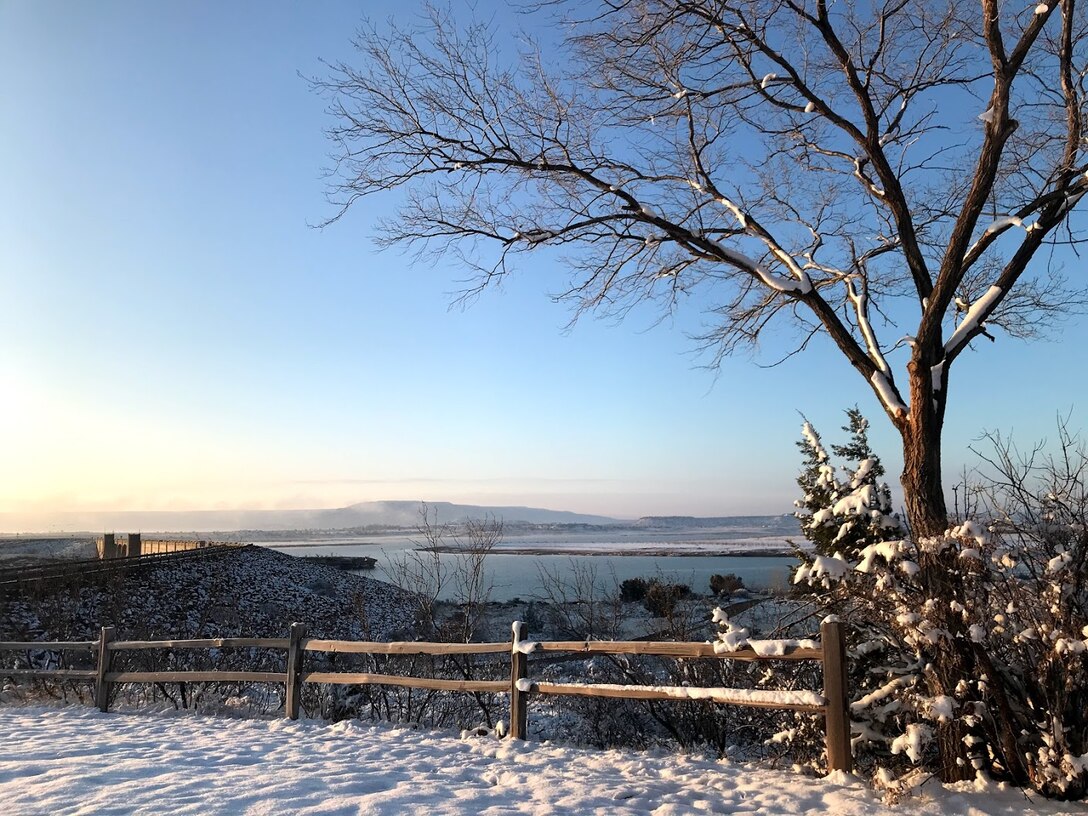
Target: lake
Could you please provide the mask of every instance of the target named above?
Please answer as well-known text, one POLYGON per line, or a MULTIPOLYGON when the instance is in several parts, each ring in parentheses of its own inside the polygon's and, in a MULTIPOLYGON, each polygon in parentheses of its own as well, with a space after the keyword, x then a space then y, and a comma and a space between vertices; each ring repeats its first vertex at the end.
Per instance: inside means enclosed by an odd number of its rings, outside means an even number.
MULTIPOLYGON (((525 599, 544 596, 545 573, 571 583, 577 575, 594 574, 598 582, 608 589, 628 578, 658 578, 666 582, 687 584, 695 592, 708 594, 711 575, 734 573, 751 589, 784 589, 788 584, 790 567, 797 563, 794 557, 780 554, 788 549, 785 533, 791 529, 735 526, 725 529, 641 530, 626 528, 564 532, 534 532, 507 536, 485 560, 486 579, 493 585, 492 600, 525 599)), ((377 568, 361 573, 382 580, 390 580, 390 563, 418 547, 418 536, 406 534, 383 534, 375 535, 259 542, 263 546, 296 555, 370 556, 377 559, 377 568)), ((452 573, 459 555, 444 551, 439 556, 445 568, 452 573)), ((443 598, 451 599, 449 590, 443 598)))

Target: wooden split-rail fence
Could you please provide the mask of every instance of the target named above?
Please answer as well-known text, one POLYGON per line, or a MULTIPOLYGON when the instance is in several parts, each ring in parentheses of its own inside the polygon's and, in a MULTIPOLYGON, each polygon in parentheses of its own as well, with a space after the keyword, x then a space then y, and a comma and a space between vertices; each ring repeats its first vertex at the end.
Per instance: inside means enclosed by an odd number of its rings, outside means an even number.
POLYGON ((304 624, 291 624, 288 638, 233 638, 133 641, 116 640, 114 628, 103 627, 98 640, 59 642, 0 642, 0 651, 82 651, 97 656, 95 669, 0 669, 0 677, 49 679, 93 683, 95 702, 101 711, 108 712, 111 685, 122 683, 245 682, 285 684, 285 716, 298 719, 301 684, 370 684, 473 693, 505 693, 510 695, 510 737, 525 740, 529 699, 534 695, 570 695, 648 700, 680 700, 703 699, 725 704, 798 711, 821 716, 825 722, 828 770, 852 770, 847 703, 845 648, 842 623, 829 621, 821 625, 821 640, 817 647, 791 646, 775 654, 761 653, 750 647, 719 653, 710 642, 628 641, 533 641, 523 638, 523 625, 514 623, 512 641, 484 643, 387 642, 314 639, 306 637, 304 624), (530 680, 528 655, 542 652, 563 652, 590 655, 646 655, 677 658, 712 658, 745 661, 821 661, 824 687, 822 695, 809 692, 780 693, 737 689, 695 689, 688 687, 555 683, 530 680), (391 655, 448 655, 509 654, 511 661, 510 681, 462 680, 357 672, 305 671, 303 658, 305 653, 391 655), (207 649, 261 648, 286 650, 286 672, 230 671, 113 671, 113 658, 117 653, 136 650, 207 649))

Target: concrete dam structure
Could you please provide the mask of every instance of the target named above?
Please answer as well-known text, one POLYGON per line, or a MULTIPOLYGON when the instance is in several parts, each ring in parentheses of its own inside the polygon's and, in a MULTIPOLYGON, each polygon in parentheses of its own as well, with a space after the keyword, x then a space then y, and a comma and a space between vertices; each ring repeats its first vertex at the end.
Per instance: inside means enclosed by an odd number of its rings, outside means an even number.
POLYGON ((238 546, 231 542, 222 542, 203 540, 175 539, 144 539, 140 533, 119 534, 107 533, 95 540, 98 559, 108 559, 125 558, 191 551, 215 547, 238 546))

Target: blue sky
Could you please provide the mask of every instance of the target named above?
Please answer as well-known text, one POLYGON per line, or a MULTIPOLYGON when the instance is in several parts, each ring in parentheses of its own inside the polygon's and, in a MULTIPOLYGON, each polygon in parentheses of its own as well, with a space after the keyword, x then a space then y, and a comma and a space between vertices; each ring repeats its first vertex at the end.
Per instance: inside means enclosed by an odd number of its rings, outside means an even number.
MULTIPOLYGON (((634 312, 624 323, 586 318, 565 332, 570 312, 548 298, 566 279, 550 260, 521 265, 522 272, 466 310, 447 308, 465 272, 452 263, 431 267, 373 247, 374 221, 392 199, 366 200, 327 230, 310 227, 330 214, 321 173, 327 162, 324 104, 298 75, 322 74, 321 60, 351 59, 350 36, 363 16, 405 15, 403 3, 72 3, 0 1, 0 472, 0 513, 71 510, 334 506, 369 499, 418 499, 534 505, 619 515, 787 513, 794 496, 800 410, 832 438, 845 408, 856 403, 874 420, 874 441, 895 474, 898 444, 864 384, 826 344, 770 370, 745 357, 729 360, 716 375, 702 368, 690 337, 705 320, 694 308, 659 323, 653 311, 634 312)), ((1052 432, 1054 416, 1072 410, 1073 428, 1083 423, 1085 321, 1074 319, 1051 342, 983 344, 956 363, 946 435, 947 479, 972 458, 965 448, 984 428, 1012 431, 1025 443, 1052 432)), ((779 341, 772 337, 760 359, 775 359, 779 341)), ((1082 277, 1082 262, 1070 258, 1066 272, 1082 277)))

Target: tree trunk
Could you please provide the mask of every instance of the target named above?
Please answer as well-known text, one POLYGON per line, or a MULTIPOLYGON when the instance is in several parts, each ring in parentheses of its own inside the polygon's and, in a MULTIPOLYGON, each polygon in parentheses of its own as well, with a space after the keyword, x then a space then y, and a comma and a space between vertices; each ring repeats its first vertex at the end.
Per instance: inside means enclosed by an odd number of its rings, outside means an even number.
POLYGON ((910 533, 918 550, 918 578, 925 600, 935 599, 940 602, 923 612, 932 625, 949 634, 927 649, 928 667, 925 674, 929 694, 960 698, 957 690, 965 680, 969 687, 983 675, 988 679, 987 724, 968 728, 961 717, 937 724, 935 737, 939 756, 939 776, 944 783, 972 779, 978 767, 994 773, 991 756, 1003 756, 1004 776, 1021 785, 1027 781, 1027 772, 1016 746, 1016 727, 1002 683, 1003 678, 984 653, 977 654, 972 640, 967 635, 963 618, 954 611, 953 604, 969 605, 957 547, 926 546, 925 539, 942 539, 950 526, 941 477, 941 437, 947 381, 946 372, 935 391, 929 364, 918 361, 910 365, 911 394, 910 411, 905 421, 898 424, 903 440, 904 468, 901 479, 910 533), (969 736, 972 747, 963 741, 969 736))
MULTIPOLYGON (((924 546, 924 540, 942 536, 950 528, 941 475, 941 435, 943 423, 943 391, 948 381, 941 382, 941 392, 934 392, 928 365, 916 361, 910 365, 910 412, 899 428, 902 434, 904 467, 901 479, 909 529, 919 553, 919 579, 925 598, 941 600, 926 616, 935 625, 953 636, 933 646, 929 655, 929 667, 925 674, 929 694, 955 696, 955 690, 961 679, 970 678, 974 662, 970 650, 963 648, 964 640, 954 636, 964 627, 949 605, 953 601, 962 601, 963 588, 955 579, 954 552, 924 546)), ((939 755, 941 781, 952 782, 973 778, 974 771, 964 739, 966 730, 962 721, 956 718, 937 725, 935 737, 939 755)))
MULTIPOLYGON (((901 479, 910 532, 915 539, 942 535, 948 528, 947 509, 943 489, 941 470, 941 456, 944 394, 934 395, 929 366, 914 361, 910 366, 910 411, 904 423, 898 426, 902 435, 904 467, 901 479)), ((942 390, 948 386, 946 381, 941 383, 942 390)))

